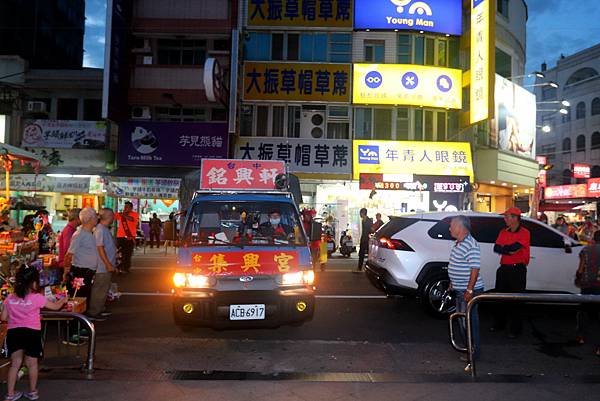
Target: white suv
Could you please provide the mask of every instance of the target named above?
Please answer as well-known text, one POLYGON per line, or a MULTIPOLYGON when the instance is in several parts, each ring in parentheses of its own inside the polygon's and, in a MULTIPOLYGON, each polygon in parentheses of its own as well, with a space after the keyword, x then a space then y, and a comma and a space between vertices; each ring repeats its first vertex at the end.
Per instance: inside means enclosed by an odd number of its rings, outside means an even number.
MULTIPOLYGON (((379 229, 370 240, 368 260, 366 266, 366 273, 372 283, 389 295, 417 295, 427 310, 435 315, 446 314, 453 308, 444 296, 449 283, 447 268, 450 251, 454 242, 449 232, 449 225, 452 218, 460 213, 470 218, 473 236, 478 242, 481 248, 481 272, 486 290, 493 290, 495 283, 496 271, 499 265, 500 255, 493 253, 494 244, 500 230, 506 227, 501 215, 486 213, 464 212, 438 212, 394 217, 379 229)), ((574 284, 574 278, 578 265, 578 248, 581 244, 544 223, 523 217, 521 224, 531 232, 531 259, 527 270, 527 290, 532 291, 574 293, 578 291, 574 284)))

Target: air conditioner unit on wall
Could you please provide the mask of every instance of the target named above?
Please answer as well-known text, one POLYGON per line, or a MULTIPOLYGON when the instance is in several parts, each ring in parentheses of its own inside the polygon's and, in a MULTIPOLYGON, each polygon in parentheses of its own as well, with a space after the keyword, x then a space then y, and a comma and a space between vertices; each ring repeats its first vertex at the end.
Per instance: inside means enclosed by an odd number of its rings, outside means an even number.
POLYGON ((300 125, 300 137, 310 139, 321 139, 325 138, 325 110, 302 110, 301 114, 300 125))
POLYGON ((34 113, 43 113, 47 112, 46 105, 46 103, 41 101, 30 101, 28 102, 27 103, 27 112, 34 113))
POLYGON ((137 106, 136 107, 132 107, 131 116, 132 119, 142 119, 146 120, 151 119, 151 114, 150 107, 142 106, 144 107, 137 106))

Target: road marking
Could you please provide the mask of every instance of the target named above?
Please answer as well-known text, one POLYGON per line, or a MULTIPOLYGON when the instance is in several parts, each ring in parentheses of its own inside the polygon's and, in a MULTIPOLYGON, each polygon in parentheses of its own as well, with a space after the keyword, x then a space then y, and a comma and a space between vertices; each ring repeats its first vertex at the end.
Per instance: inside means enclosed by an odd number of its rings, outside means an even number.
MULTIPOLYGON (((315 298, 320 299, 387 299, 387 296, 379 295, 315 295, 315 298)), ((128 296, 156 296, 161 297, 168 296, 172 296, 172 293, 156 292, 122 292, 121 295, 128 296)))

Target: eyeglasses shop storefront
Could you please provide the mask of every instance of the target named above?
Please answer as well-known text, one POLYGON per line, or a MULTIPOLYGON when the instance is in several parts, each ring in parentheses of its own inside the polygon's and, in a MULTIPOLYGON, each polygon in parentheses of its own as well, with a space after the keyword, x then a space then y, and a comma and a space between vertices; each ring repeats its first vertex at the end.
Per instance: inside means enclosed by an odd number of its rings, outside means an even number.
POLYGON ((470 143, 448 142, 396 141, 372 141, 354 140, 353 145, 353 181, 340 183, 324 183, 317 186, 316 203, 323 205, 336 205, 338 209, 346 209, 352 226, 358 226, 358 211, 363 207, 367 208, 370 217, 380 212, 384 217, 420 211, 452 211, 468 209, 470 183, 473 179, 473 169, 470 143))

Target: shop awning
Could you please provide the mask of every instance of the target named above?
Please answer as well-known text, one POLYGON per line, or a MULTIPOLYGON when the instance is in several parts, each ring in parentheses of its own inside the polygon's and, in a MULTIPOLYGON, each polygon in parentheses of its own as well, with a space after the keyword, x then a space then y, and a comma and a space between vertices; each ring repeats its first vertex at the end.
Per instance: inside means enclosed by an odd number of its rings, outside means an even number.
POLYGON ((6 161, 14 162, 17 161, 21 162, 23 164, 27 163, 32 165, 34 169, 38 169, 41 163, 42 159, 38 156, 32 153, 17 147, 4 143, 0 143, 0 157, 6 161))

